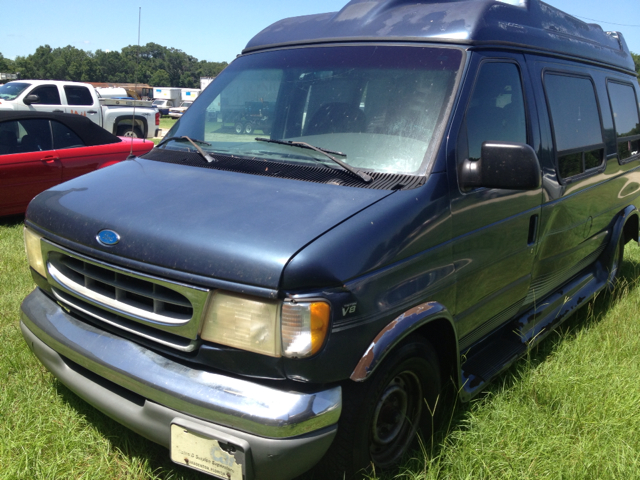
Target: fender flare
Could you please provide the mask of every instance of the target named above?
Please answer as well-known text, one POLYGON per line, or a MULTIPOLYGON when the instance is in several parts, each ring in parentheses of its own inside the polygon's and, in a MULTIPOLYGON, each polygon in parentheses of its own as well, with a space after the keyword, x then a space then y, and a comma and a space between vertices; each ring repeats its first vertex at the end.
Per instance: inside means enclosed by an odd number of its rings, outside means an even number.
POLYGON ((602 254, 602 264, 606 272, 607 278, 607 283, 610 284, 613 279, 610 277, 612 276, 611 267, 619 241, 624 232, 625 225, 632 216, 639 217, 639 225, 640 223, 640 213, 634 205, 629 205, 622 210, 617 217, 613 226, 611 238, 607 246, 602 254))
POLYGON ((387 355, 407 336, 418 329, 436 320, 445 319, 450 324, 454 334, 456 346, 455 356, 457 363, 455 367, 459 371, 458 341, 455 326, 452 315, 443 305, 437 302, 426 302, 406 311, 397 317, 378 333, 361 358, 351 374, 350 379, 356 382, 363 382, 372 375, 387 355))

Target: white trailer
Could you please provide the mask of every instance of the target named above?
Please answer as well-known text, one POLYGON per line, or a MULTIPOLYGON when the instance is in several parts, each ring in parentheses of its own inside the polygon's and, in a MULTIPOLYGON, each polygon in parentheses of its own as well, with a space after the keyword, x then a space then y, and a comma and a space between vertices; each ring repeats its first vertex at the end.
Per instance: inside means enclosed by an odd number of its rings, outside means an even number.
POLYGON ((200 77, 200 89, 203 90, 216 78, 214 77, 200 77))
POLYGON ((96 92, 98 93, 101 98, 125 98, 130 96, 125 89, 121 87, 95 87, 96 92))
POLYGON ((179 106, 181 102, 181 88, 165 87, 153 87, 153 105, 160 111, 161 115, 168 115, 170 108, 179 106))
POLYGON ((196 89, 182 88, 181 91, 181 100, 184 101, 192 101, 196 99, 202 91, 200 89, 196 89))

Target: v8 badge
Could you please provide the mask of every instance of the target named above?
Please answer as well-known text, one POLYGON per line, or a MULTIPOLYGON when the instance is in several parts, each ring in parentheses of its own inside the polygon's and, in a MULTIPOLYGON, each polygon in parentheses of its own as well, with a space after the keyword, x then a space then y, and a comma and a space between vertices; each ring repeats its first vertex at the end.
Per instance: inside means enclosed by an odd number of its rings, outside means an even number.
POLYGON ((353 303, 343 305, 342 310, 342 316, 345 317, 348 315, 351 315, 356 313, 357 302, 353 302, 353 303))

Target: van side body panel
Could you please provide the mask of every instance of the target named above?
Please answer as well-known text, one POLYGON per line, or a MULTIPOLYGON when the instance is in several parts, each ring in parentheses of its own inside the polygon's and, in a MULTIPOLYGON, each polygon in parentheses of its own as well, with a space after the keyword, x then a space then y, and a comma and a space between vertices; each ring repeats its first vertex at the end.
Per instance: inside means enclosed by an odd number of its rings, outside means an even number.
POLYGON ((334 306, 331 332, 324 349, 317 356, 307 359, 283 359, 288 377, 326 382, 347 379, 371 342, 392 320, 411 308, 427 301, 437 301, 444 305, 453 305, 455 301, 454 268, 451 259, 449 199, 447 188, 447 174, 434 172, 423 187, 407 191, 398 191, 323 235, 296 255, 285 268, 282 281, 282 289, 295 298, 304 298, 305 289, 317 289, 319 285, 343 284, 342 293, 334 290, 327 298, 338 297, 339 301, 331 300, 334 306), (345 305, 356 307, 353 311, 344 310, 345 305))

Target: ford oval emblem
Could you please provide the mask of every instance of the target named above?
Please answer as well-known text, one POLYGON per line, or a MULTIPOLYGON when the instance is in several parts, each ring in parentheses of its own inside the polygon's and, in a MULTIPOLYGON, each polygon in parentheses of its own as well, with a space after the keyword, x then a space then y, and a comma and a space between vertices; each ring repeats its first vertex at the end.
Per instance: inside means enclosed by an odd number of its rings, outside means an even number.
POLYGON ((108 246, 112 246, 116 244, 120 241, 120 237, 118 233, 112 230, 105 229, 98 232, 97 238, 98 242, 104 245, 108 246))

